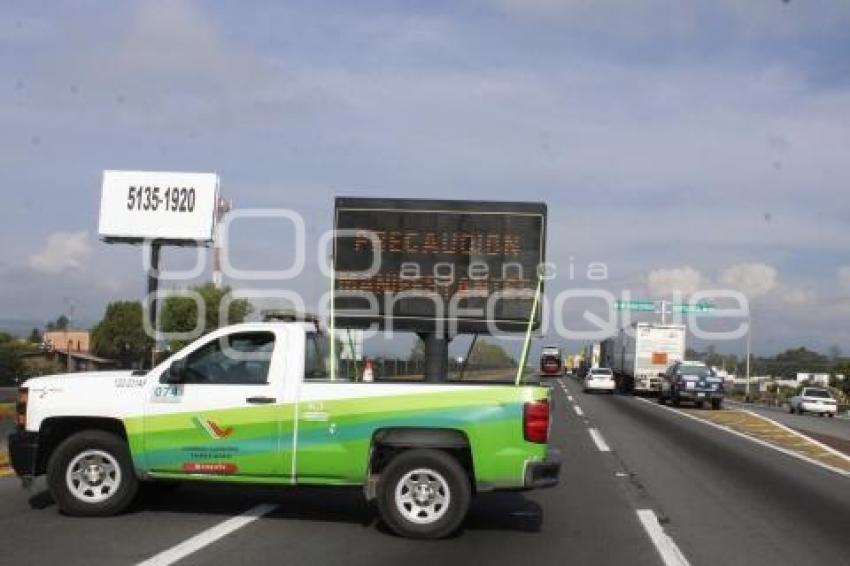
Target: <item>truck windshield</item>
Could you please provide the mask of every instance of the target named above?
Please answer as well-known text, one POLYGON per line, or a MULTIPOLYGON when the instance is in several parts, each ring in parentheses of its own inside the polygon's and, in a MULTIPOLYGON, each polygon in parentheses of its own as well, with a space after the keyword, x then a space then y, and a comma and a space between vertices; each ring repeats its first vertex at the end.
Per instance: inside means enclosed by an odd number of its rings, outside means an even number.
POLYGON ((703 366, 681 366, 678 371, 678 374, 684 376, 692 376, 700 378, 715 377, 716 375, 714 371, 710 368, 703 366))

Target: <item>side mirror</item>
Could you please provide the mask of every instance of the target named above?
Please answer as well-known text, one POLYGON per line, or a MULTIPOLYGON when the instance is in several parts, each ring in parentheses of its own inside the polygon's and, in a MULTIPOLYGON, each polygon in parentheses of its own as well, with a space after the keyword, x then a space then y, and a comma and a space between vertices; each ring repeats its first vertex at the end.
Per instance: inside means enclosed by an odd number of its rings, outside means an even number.
POLYGON ((164 382, 170 384, 177 384, 185 382, 186 370, 185 362, 183 359, 173 360, 170 366, 164 377, 165 377, 164 382))

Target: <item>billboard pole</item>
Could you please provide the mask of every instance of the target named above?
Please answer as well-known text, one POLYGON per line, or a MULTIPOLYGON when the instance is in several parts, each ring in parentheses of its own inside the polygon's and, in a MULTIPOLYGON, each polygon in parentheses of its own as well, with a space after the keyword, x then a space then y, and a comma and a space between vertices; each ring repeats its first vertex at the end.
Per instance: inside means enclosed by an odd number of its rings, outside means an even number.
POLYGON ((428 332, 419 334, 424 343, 424 352, 425 362, 424 381, 429 382, 444 382, 448 380, 448 346, 451 339, 444 334, 439 334, 435 332, 428 332))
POLYGON ((155 367, 156 359, 156 351, 159 335, 157 321, 158 302, 156 296, 158 291, 159 275, 159 268, 161 245, 158 241, 153 240, 150 247, 151 251, 150 266, 148 273, 148 289, 150 326, 153 330, 154 334, 154 342, 151 351, 151 368, 155 367))
POLYGON ((541 292, 542 278, 539 277, 527 328, 521 356, 517 373, 515 384, 520 385, 527 359, 534 322, 539 302, 541 292))

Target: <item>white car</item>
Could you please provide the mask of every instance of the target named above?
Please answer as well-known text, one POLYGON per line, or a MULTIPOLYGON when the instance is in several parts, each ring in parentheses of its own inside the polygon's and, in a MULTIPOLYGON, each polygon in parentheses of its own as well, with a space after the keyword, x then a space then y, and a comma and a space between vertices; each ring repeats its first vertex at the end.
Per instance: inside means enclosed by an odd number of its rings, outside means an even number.
POLYGON ((837 403, 828 390, 823 388, 805 387, 800 394, 791 398, 789 406, 790 413, 802 414, 806 412, 812 413, 816 413, 822 416, 825 414, 833 418, 837 412, 837 403))
POLYGON ((583 387, 584 392, 597 391, 605 391, 613 393, 616 387, 614 376, 612 370, 608 368, 591 368, 588 372, 584 380, 583 387))

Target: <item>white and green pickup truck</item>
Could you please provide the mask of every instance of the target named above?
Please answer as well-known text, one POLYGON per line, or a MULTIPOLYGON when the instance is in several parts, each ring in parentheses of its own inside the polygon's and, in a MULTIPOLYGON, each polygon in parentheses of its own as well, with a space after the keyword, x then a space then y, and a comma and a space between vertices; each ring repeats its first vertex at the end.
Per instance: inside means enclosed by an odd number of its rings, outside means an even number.
POLYGON ((325 369, 325 335, 306 322, 246 323, 219 329, 192 343, 143 376, 129 371, 58 375, 31 379, 18 391, 17 430, 8 439, 13 468, 26 483, 45 473, 49 490, 62 511, 70 515, 101 516, 119 513, 134 499, 140 482, 164 480, 233 482, 282 485, 362 485, 368 500, 375 500, 383 521, 395 532, 409 537, 436 538, 450 534, 462 524, 473 493, 501 489, 515 490, 548 487, 558 483, 560 455, 548 446, 551 402, 547 387, 470 383, 358 383, 329 377, 325 369))

